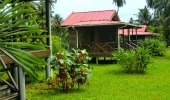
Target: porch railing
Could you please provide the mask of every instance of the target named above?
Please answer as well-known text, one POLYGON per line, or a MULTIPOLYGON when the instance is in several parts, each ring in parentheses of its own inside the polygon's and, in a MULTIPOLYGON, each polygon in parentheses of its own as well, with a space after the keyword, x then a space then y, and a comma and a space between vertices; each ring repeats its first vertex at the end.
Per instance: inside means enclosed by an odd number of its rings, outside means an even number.
POLYGON ((136 42, 137 41, 131 41, 127 42, 121 42, 120 46, 122 47, 120 48, 129 49, 133 49, 133 50, 137 48, 138 46, 136 42))
POLYGON ((93 42, 89 43, 82 43, 82 47, 80 48, 85 49, 88 51, 86 52, 98 54, 104 53, 104 54, 108 53, 112 53, 117 47, 117 43, 115 42, 104 42, 100 43, 93 42))

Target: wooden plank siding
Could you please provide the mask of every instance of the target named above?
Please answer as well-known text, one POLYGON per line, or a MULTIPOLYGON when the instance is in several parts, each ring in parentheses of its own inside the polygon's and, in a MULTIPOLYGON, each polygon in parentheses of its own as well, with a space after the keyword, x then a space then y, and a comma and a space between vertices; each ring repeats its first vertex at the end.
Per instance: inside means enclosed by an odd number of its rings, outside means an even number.
POLYGON ((69 28, 68 41, 69 39, 69 47, 71 51, 71 48, 76 48, 77 44, 76 46, 77 43, 76 38, 76 30, 75 30, 71 28, 69 28))

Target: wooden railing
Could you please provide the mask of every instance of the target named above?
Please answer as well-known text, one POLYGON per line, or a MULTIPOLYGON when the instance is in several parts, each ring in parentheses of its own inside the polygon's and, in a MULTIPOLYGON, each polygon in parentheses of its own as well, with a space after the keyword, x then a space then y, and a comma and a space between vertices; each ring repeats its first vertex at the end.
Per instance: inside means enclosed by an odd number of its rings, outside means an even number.
POLYGON ((115 42, 108 42, 96 43, 92 42, 90 43, 82 43, 82 45, 81 49, 85 49, 88 51, 86 52, 98 54, 104 53, 102 54, 111 53, 117 48, 117 43, 115 42))
POLYGON ((137 48, 138 46, 136 42, 137 41, 133 41, 125 42, 121 41, 120 43, 120 47, 126 49, 133 49, 133 50, 137 48))

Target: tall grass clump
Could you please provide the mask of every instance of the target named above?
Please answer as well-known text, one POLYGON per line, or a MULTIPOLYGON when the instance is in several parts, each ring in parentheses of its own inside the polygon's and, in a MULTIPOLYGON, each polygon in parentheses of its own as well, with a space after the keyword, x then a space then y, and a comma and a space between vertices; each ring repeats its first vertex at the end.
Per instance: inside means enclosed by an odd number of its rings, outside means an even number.
POLYGON ((137 48, 135 49, 137 50, 126 50, 126 51, 123 49, 119 49, 117 52, 113 53, 114 57, 118 64, 122 67, 125 72, 130 73, 145 73, 150 60, 149 50, 144 48, 139 47, 137 48))

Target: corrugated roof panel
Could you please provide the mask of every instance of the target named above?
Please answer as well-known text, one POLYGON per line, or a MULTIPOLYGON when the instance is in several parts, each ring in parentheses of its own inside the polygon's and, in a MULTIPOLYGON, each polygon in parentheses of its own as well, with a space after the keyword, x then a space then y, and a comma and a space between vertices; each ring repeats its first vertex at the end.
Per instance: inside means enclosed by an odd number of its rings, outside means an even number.
MULTIPOLYGON (((137 35, 155 35, 157 33, 147 32, 137 32, 137 35)), ((124 32, 124 34, 124 35, 128 35, 128 32, 124 32)), ((133 35, 136 35, 136 32, 134 32, 133 35)), ((132 35, 132 33, 131 31, 129 35, 132 35)), ((119 34, 123 34, 123 33, 119 33, 119 34)))
MULTIPOLYGON (((142 25, 140 26, 142 27, 137 29, 137 35, 152 35, 156 33, 148 32, 146 30, 146 25, 142 25)), ((128 35, 128 29, 124 29, 124 35, 128 35)), ((119 34, 123 34, 123 29, 119 29, 119 34)), ((136 33, 136 29, 133 29, 133 35, 135 35, 136 33)), ((132 29, 129 29, 129 34, 132 35, 132 29)))
POLYGON ((141 25, 142 28, 137 29, 138 32, 145 32, 146 30, 146 25, 141 25))
POLYGON ((72 25, 75 26, 91 26, 95 25, 93 26, 100 25, 124 25, 124 23, 117 21, 118 22, 114 21, 115 22, 111 21, 113 22, 103 21, 89 21, 85 22, 80 22, 72 25))
POLYGON ((82 22, 93 21, 113 21, 111 20, 114 15, 116 11, 114 10, 104 10, 102 11, 96 11, 82 12, 78 12, 70 14, 67 19, 63 22, 62 23, 61 25, 63 26, 67 26, 82 22))
POLYGON ((84 13, 84 17, 80 20, 83 21, 98 21, 107 20, 107 21, 111 20, 111 18, 114 13, 114 11, 112 10, 108 10, 110 11, 96 11, 90 12, 86 13, 88 12, 84 13))

